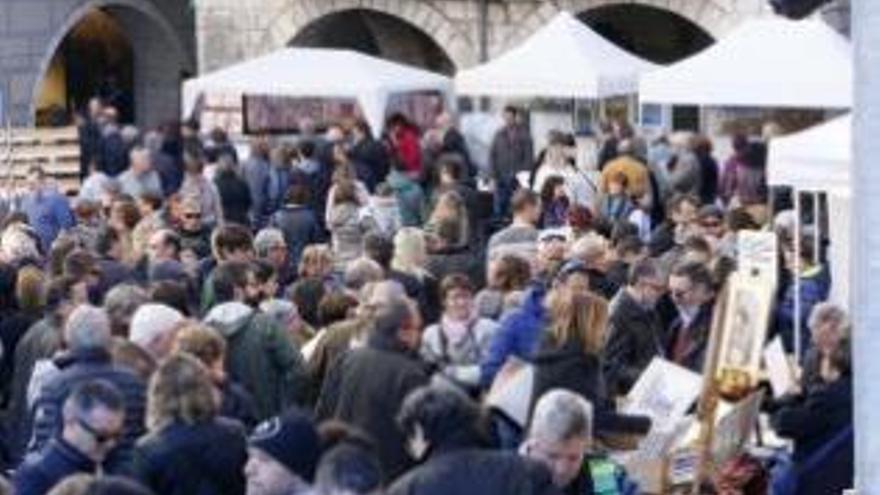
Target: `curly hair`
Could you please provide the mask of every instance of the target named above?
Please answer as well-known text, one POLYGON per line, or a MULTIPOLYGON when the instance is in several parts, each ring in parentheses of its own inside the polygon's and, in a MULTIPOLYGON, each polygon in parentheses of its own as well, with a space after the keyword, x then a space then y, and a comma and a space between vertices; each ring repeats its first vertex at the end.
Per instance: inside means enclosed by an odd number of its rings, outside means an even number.
POLYGON ((197 358, 185 353, 175 353, 165 360, 158 368, 150 381, 147 408, 147 426, 150 431, 158 431, 173 423, 180 422, 191 425, 210 420, 218 414, 219 404, 209 371, 197 358))

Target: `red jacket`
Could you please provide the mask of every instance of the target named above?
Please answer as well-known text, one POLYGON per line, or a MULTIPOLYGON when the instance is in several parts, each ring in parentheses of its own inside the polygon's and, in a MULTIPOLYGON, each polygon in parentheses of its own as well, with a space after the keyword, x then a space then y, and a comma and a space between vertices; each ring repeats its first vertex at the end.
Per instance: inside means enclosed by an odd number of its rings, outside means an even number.
POLYGON ((397 157, 403 164, 405 169, 409 175, 419 175, 422 171, 422 163, 420 139, 418 131, 414 127, 408 126, 403 126, 395 130, 393 136, 394 146, 397 157))

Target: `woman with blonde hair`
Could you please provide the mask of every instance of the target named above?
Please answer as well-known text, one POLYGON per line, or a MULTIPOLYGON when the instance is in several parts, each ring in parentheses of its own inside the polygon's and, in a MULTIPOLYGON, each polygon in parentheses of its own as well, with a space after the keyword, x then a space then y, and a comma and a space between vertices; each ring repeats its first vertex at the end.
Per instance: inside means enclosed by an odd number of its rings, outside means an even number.
POLYGON ((148 434, 140 440, 135 450, 132 467, 136 479, 157 493, 172 495, 188 495, 202 493, 229 495, 245 493, 243 469, 247 459, 246 436, 244 427, 239 422, 219 417, 220 397, 213 384, 210 372, 198 359, 185 353, 176 353, 168 357, 160 366, 150 381, 146 413, 148 434))
POLYGON ((534 359, 535 371, 533 397, 538 398, 550 390, 561 388, 577 393, 591 402, 596 410, 596 433, 644 433, 651 424, 645 418, 620 416, 615 413, 613 398, 609 398, 602 370, 600 356, 604 343, 609 311, 607 301, 589 292, 577 292, 564 289, 554 289, 548 296, 546 303, 549 311, 550 321, 545 331, 541 349, 534 359))
POLYGON ((436 233, 439 225, 446 221, 453 220, 459 227, 457 242, 451 247, 458 248, 463 247, 468 245, 471 239, 471 227, 469 224, 469 214, 464 199, 455 191, 448 191, 440 195, 432 211, 425 228, 430 233, 436 233))
POLYGON ((440 314, 439 295, 439 285, 436 279, 424 268, 428 260, 427 241, 425 234, 420 228, 406 227, 399 230, 394 238, 394 255, 391 262, 392 270, 404 275, 418 283, 417 300, 419 308, 426 323, 436 322, 440 314))
POLYGON ((15 301, 15 310, 0 317, 0 347, 7 358, 0 360, 0 401, 8 400, 14 372, 15 351, 21 338, 25 335, 29 328, 42 318, 46 306, 47 290, 47 281, 45 273, 33 265, 29 265, 20 269, 16 275, 14 295, 15 301))

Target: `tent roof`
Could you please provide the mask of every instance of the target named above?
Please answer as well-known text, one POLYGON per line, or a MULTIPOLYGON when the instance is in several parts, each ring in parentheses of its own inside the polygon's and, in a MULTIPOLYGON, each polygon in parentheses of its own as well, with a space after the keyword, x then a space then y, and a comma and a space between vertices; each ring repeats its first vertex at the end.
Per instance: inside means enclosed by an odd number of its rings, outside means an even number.
POLYGON ((768 160, 768 184, 773 185, 788 185, 802 190, 827 192, 849 197, 851 190, 850 166, 852 159, 852 115, 846 115, 792 135, 774 139, 770 142, 768 160))
POLYGON ((535 33, 523 43, 488 63, 460 72, 456 77, 456 89, 459 94, 516 97, 597 98, 636 92, 638 75, 657 67, 623 50, 596 33, 568 12, 561 12, 547 25, 535 33))
POLYGON ((852 106, 853 52, 849 41, 819 19, 793 21, 774 16, 745 21, 728 36, 707 49, 678 63, 643 76, 640 85, 640 99, 646 103, 685 104, 712 106, 785 107, 820 108, 848 108, 852 106))
POLYGON ((348 50, 305 48, 286 48, 184 82, 185 100, 190 94, 192 101, 185 101, 185 111, 191 110, 198 93, 206 91, 219 91, 245 94, 320 97, 358 97, 367 92, 384 92, 388 93, 435 89, 447 91, 452 87, 451 80, 445 76, 348 50))

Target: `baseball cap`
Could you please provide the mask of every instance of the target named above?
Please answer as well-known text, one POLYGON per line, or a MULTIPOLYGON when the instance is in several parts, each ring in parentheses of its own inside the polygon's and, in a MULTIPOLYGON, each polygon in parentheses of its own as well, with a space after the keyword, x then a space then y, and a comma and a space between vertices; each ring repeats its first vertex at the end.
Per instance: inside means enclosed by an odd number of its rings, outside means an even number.
POLYGON ((315 470, 320 457, 320 442, 317 430, 312 420, 299 410, 292 409, 282 415, 271 418, 258 425, 249 439, 250 446, 264 452, 298 476, 310 483, 313 479, 315 470))

